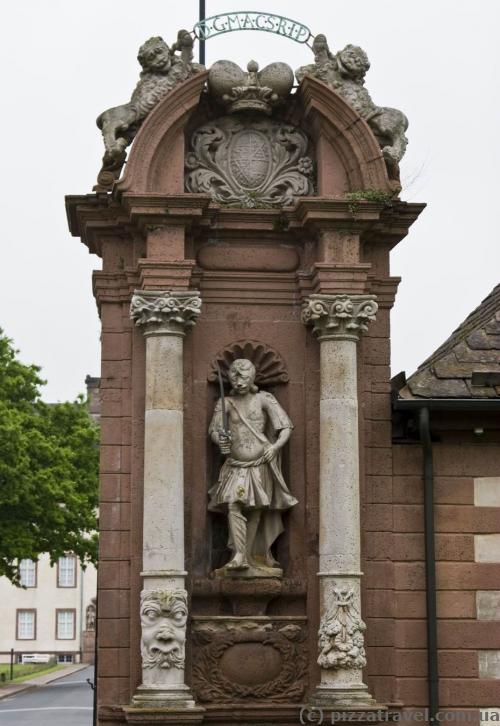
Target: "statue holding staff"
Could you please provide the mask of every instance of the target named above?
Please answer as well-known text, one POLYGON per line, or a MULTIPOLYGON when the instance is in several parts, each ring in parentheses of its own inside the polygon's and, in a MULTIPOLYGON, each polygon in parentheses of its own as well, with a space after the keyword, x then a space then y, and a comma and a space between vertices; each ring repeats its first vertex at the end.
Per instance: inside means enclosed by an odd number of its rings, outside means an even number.
POLYGON ((226 398, 221 385, 221 397, 216 405, 209 431, 212 440, 227 457, 221 468, 217 482, 210 490, 209 510, 227 513, 229 530, 228 544, 233 556, 224 569, 238 573, 246 571, 245 575, 274 576, 283 574, 271 552, 272 544, 283 530, 281 513, 295 505, 297 501, 291 494, 281 472, 281 451, 291 435, 293 424, 274 396, 266 392, 259 392, 254 383, 256 373, 254 365, 249 359, 240 358, 235 360, 230 367, 228 376, 232 387, 230 395, 226 398))

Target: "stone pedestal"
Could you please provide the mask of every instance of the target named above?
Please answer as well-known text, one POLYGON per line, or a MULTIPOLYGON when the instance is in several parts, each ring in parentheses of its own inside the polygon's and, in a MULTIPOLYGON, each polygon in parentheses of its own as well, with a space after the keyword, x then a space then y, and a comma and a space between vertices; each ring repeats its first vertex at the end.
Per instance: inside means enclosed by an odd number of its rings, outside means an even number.
POLYGON ((326 706, 376 704, 362 680, 362 669, 366 664, 364 641, 365 625, 361 619, 360 522, 358 398, 357 389, 357 343, 360 334, 375 317, 378 306, 371 295, 326 295, 316 294, 310 296, 303 306, 303 322, 312 327, 320 342, 320 524, 319 533, 320 623, 318 664, 321 668, 321 681, 314 694, 314 702, 326 706))
POLYGON ((195 707, 190 691, 184 682, 185 645, 187 614, 187 593, 184 587, 184 485, 183 450, 183 339, 186 329, 193 326, 200 311, 201 301, 197 292, 177 292, 137 291, 132 298, 130 314, 136 325, 142 326, 146 341, 146 377, 144 465, 143 564, 144 583, 140 611, 142 630, 141 648, 142 662, 142 681, 133 698, 133 705, 142 707, 151 705, 176 709, 191 709, 195 707))

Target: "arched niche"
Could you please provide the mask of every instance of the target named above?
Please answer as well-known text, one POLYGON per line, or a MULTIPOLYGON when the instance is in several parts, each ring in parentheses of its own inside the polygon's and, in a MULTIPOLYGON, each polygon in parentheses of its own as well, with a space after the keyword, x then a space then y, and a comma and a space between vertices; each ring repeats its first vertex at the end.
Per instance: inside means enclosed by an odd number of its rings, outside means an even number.
POLYGON ((116 185, 117 191, 140 194, 154 193, 169 194, 181 194, 184 190, 184 128, 192 112, 197 106, 208 76, 208 72, 200 72, 175 88, 160 101, 142 125, 133 143, 123 177, 116 185))
MULTIPOLYGON (((322 82, 307 75, 302 82, 295 97, 293 117, 297 125, 306 127, 315 145, 317 169, 317 195, 322 196, 343 196, 346 192, 373 189, 392 194, 395 190, 395 183, 389 180, 379 145, 369 126, 342 97, 322 82)), ((117 193, 152 194, 184 194, 185 128, 198 106, 208 73, 202 71, 178 86, 157 105, 143 124, 133 143, 123 177, 116 185, 117 193)))

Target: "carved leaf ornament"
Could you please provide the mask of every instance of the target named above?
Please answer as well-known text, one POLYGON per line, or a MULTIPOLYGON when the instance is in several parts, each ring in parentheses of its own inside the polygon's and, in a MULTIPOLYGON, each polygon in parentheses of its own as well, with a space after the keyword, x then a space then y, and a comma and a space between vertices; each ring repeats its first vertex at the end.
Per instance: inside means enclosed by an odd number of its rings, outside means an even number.
POLYGON ((191 151, 186 158, 186 190, 195 193, 210 194, 215 201, 231 206, 241 206, 249 208, 275 205, 284 206, 292 205, 298 196, 313 194, 312 172, 314 164, 307 155, 308 141, 304 133, 290 124, 254 117, 223 117, 196 130, 191 139, 191 151))
POLYGON ((195 651, 193 668, 194 686, 198 699, 203 702, 221 702, 245 700, 259 700, 264 698, 269 702, 278 702, 297 701, 302 698, 306 687, 307 667, 307 659, 304 645, 305 633, 301 626, 291 625, 279 628, 276 624, 245 623, 228 627, 225 631, 209 626, 195 628, 193 635, 195 643, 199 646, 195 651), (242 644, 254 644, 263 648, 273 648, 280 664, 276 674, 268 679, 262 673, 262 682, 244 683, 244 668, 242 663, 241 679, 228 678, 224 671, 224 660, 231 650, 242 644))

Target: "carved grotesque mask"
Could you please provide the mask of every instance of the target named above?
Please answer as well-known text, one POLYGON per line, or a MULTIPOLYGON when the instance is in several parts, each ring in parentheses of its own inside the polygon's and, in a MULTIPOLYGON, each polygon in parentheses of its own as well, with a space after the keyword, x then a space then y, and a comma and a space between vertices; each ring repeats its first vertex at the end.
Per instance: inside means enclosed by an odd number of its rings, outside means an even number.
POLYGON ((184 667, 185 652, 186 624, 188 612, 186 592, 181 590, 176 591, 153 590, 141 592, 141 608, 140 613, 142 628, 142 652, 143 666, 147 668, 180 668, 184 667))

